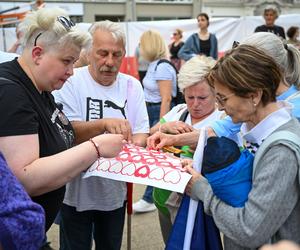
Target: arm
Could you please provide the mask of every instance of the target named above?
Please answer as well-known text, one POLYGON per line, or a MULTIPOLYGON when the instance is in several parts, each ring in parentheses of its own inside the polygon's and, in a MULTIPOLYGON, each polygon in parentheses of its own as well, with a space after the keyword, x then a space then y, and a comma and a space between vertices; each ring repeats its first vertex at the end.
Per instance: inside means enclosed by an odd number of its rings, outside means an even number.
POLYGON ((187 61, 196 55, 198 54, 194 51, 195 44, 194 46, 193 35, 191 35, 186 41, 179 51, 178 53, 178 57, 183 60, 186 61, 187 61))
POLYGON ((280 228, 288 219, 294 209, 299 197, 299 191, 297 179, 298 165, 294 152, 286 146, 280 144, 270 148, 268 151, 257 165, 254 173, 252 189, 249 194, 248 199, 244 207, 238 208, 231 207, 217 198, 213 193, 211 188, 207 182, 203 177, 196 181, 192 188, 192 198, 203 200, 205 211, 213 216, 215 222, 220 231, 240 245, 252 248, 258 247, 268 241, 280 228), (286 168, 288 163, 289 171, 286 168))
POLYGON ((132 137, 132 142, 133 144, 141 147, 145 147, 146 145, 147 139, 149 135, 150 134, 144 133, 137 133, 139 134, 134 134, 132 137))
POLYGON ((161 98, 161 103, 160 114, 160 118, 162 118, 170 109, 172 98, 172 81, 170 80, 161 80, 156 82, 158 82, 161 98))
POLYGON ((212 129, 217 136, 222 136, 229 137, 234 135, 240 132, 241 123, 236 123, 238 124, 233 123, 231 118, 227 115, 224 119, 217 120, 210 124, 211 129, 212 129))
POLYGON ((199 131, 195 130, 193 132, 175 135, 171 135, 162 133, 161 132, 157 132, 151 136, 147 139, 147 146, 151 148, 157 149, 157 150, 162 148, 164 146, 183 146, 187 145, 191 147, 192 148, 196 148, 198 142, 199 136, 199 131))
MULTIPOLYGON (((32 196, 36 196, 56 189, 64 185, 90 166, 98 158, 93 144, 88 141, 70 149, 48 157, 39 158, 39 141, 37 133, 31 135, 27 135, 0 137, 0 148, 13 172, 24 186, 27 192, 32 196)), ((98 143, 101 156, 106 157, 113 157, 121 151, 123 143, 123 137, 120 135, 113 135, 102 135, 94 137, 94 141, 98 143)))
POLYGON ((218 58, 218 41, 215 35, 213 34, 212 33, 213 37, 213 42, 212 40, 213 44, 213 48, 214 48, 212 56, 216 61, 218 58))
POLYGON ((131 127, 128 121, 124 119, 114 118, 102 118, 104 119, 100 119, 92 121, 75 121, 71 122, 73 127, 75 131, 75 140, 76 144, 78 144, 86 141, 93 137, 106 132, 113 134, 119 134, 123 135, 124 139, 128 141, 132 141, 131 127))

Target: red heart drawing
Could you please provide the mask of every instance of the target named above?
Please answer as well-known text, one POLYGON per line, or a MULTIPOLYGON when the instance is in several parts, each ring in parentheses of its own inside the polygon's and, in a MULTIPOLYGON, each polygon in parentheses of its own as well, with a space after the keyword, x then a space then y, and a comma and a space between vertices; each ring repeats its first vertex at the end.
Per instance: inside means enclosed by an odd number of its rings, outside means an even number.
POLYGON ((150 171, 150 169, 148 165, 144 165, 136 169, 135 173, 134 171, 134 176, 137 177, 145 178, 149 175, 150 171))

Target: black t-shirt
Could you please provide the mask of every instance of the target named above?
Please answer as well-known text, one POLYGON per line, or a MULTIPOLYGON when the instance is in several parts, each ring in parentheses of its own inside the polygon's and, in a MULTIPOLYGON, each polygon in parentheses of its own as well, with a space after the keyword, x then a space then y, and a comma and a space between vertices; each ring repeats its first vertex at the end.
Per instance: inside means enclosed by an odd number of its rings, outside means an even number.
POLYGON ((261 25, 261 26, 256 27, 255 32, 268 32, 276 34, 278 36, 283 37, 281 38, 286 39, 284 29, 283 27, 279 26, 276 25, 272 26, 261 25))
POLYGON ((210 56, 211 43, 210 38, 211 40, 210 35, 208 40, 203 40, 199 39, 200 41, 200 54, 208 56, 210 56))
MULTIPOLYGON (((34 134, 38 134, 40 151, 40 157, 46 157, 60 152, 69 148, 73 145, 74 137, 74 132, 70 123, 64 114, 58 108, 51 93, 47 92, 39 93, 30 79, 23 70, 15 58, 13 61, 0 64, 0 111, 1 115, 0 124, 0 137, 8 136, 34 134)), ((64 197, 65 188, 64 186, 58 189, 36 197, 32 197, 33 201, 37 202, 44 208, 46 215, 46 231, 50 228, 61 205, 64 197)), ((26 143, 24 140, 24 147, 26 147, 26 143)))
POLYGON ((176 47, 174 42, 173 42, 170 47, 171 60, 172 59, 178 59, 178 53, 181 48, 184 44, 184 42, 180 42, 176 47))

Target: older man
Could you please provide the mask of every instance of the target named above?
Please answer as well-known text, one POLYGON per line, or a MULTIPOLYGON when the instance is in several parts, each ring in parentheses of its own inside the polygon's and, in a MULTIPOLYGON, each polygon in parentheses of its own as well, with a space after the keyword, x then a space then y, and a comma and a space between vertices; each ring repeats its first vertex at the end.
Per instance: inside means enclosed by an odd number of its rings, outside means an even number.
MULTIPOLYGON (((63 110, 70 120, 75 130, 77 143, 87 140, 95 135, 107 132, 110 133, 123 134, 127 140, 141 146, 145 145, 149 130, 149 125, 142 87, 138 81, 129 75, 119 73, 120 66, 125 53, 125 35, 119 24, 108 21, 94 23, 90 30, 93 37, 92 47, 88 53, 90 65, 76 69, 69 81, 61 90, 55 93, 56 101, 63 103, 63 110)), ((61 249, 82 250, 91 249, 92 232, 94 236, 96 249, 120 249, 121 245, 125 215, 126 183, 107 179, 95 177, 84 179, 80 176, 68 185, 61 213, 61 249)))
POLYGON ((263 16, 265 20, 265 24, 257 27, 256 28, 254 32, 270 32, 275 34, 283 39, 285 39, 285 32, 283 27, 276 25, 275 26, 275 21, 278 17, 278 11, 275 7, 271 6, 266 6, 268 7, 265 7, 263 16))

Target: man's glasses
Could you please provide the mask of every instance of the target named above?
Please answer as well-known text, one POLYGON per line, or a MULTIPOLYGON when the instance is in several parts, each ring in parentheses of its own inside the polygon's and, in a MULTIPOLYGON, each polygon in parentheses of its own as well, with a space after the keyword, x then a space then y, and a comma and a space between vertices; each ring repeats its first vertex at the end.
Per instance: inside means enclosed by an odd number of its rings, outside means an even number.
POLYGON ((232 96, 236 94, 232 93, 230 94, 226 95, 228 96, 221 97, 218 95, 216 95, 216 103, 219 105, 217 106, 221 106, 223 107, 226 103, 226 101, 232 96))
MULTIPOLYGON (((67 18, 63 16, 58 16, 57 19, 57 21, 63 25, 66 30, 66 31, 70 31, 71 28, 75 26, 75 23, 71 20, 70 20, 67 18)), ((42 35, 42 32, 40 32, 36 37, 34 41, 34 45, 35 47, 37 43, 37 39, 42 35)))

